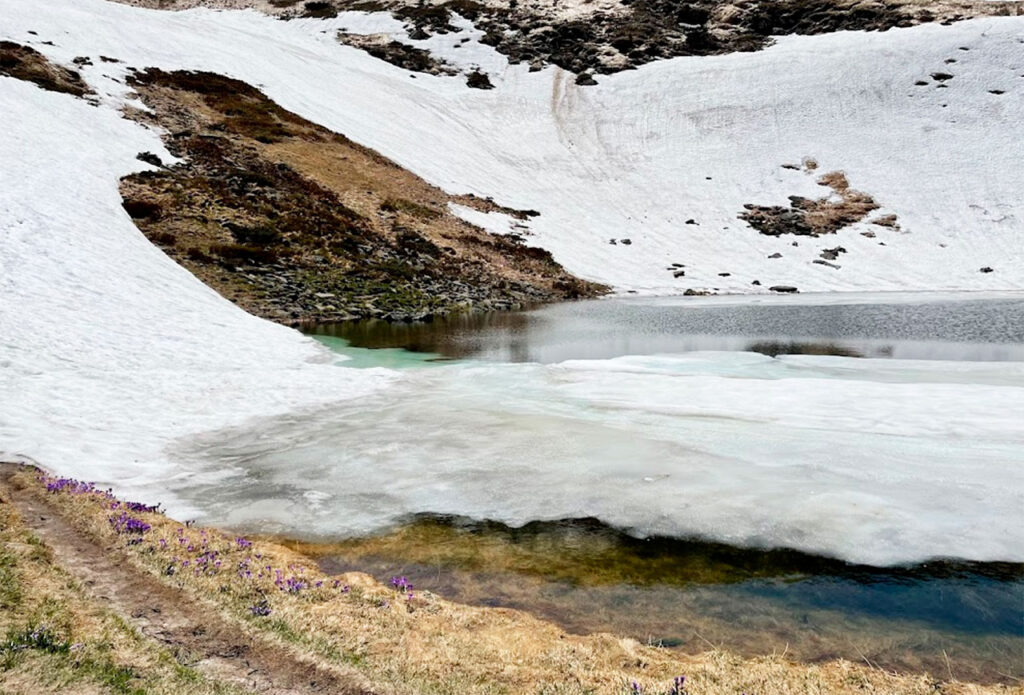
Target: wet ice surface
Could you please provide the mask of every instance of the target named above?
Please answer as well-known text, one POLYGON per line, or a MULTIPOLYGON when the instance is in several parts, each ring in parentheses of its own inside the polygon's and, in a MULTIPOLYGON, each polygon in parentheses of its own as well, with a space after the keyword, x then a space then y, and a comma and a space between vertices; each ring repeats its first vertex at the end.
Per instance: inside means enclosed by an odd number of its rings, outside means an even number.
MULTIPOLYGON (((204 439, 203 453, 190 456, 194 472, 179 491, 220 523, 315 538, 363 534, 384 528, 413 513, 430 512, 521 524, 534 520, 593 517, 638 536, 700 537, 750 547, 787 547, 873 565, 910 563, 943 556, 982 561, 1024 561, 1024 363, 904 360, 714 351, 569 360, 549 364, 466 361, 407 371, 400 386, 355 402, 204 439)), ((994 326, 1012 351, 1021 303, 974 307, 980 339, 992 345, 994 326)), ((918 338, 921 319, 891 327, 918 338)), ((845 315, 832 325, 849 328, 851 320, 845 315)))

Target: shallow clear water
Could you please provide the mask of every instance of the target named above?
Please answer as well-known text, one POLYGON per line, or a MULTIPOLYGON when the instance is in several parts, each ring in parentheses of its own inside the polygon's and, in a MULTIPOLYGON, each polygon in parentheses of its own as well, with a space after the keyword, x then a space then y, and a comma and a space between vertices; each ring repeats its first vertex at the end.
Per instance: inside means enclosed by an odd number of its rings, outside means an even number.
POLYGON ((786 650, 793 659, 817 660, 839 656, 889 669, 929 672, 940 677, 1011 682, 1024 674, 1021 608, 1024 597, 1024 564, 937 563, 890 569, 863 567, 785 551, 751 551, 728 546, 662 538, 634 539, 589 520, 537 524, 514 528, 455 519, 418 518, 389 535, 320 547, 321 565, 329 572, 358 570, 370 572, 385 582, 395 575, 407 576, 416 586, 462 602, 522 609, 541 615, 574 632, 611 631, 669 647, 698 652, 715 645, 752 655, 786 650))
MULTIPOLYGON (((839 655, 936 673, 948 655, 959 675, 1004 680, 1024 673, 1024 435, 1024 299, 933 301, 886 297, 878 303, 808 305, 786 300, 606 300, 420 326, 321 327, 319 338, 350 359, 339 366, 401 368, 398 384, 371 397, 211 436, 178 452, 194 466, 176 492, 203 510, 212 523, 328 543, 362 537, 366 543, 327 556, 337 567, 360 567, 383 576, 401 570, 457 599, 527 608, 579 631, 608 629, 698 649, 710 642, 751 653, 787 647, 806 660, 839 655), (818 557, 877 567, 912 567, 866 575, 828 568, 721 581, 708 574, 687 582, 628 577, 597 584, 503 562, 467 567, 457 558, 419 557, 412 541, 380 552, 374 537, 423 513, 499 522, 512 529, 536 521, 594 518, 603 529, 622 530, 613 558, 630 550, 625 538, 699 539, 746 549, 790 548, 818 557), (922 568, 937 557, 971 561, 965 571, 935 574, 922 568)), ((690 546, 674 546, 685 561, 701 554, 690 546)), ((520 550, 506 542, 491 554, 515 556, 520 550)), ((565 553, 556 533, 547 553, 565 553)), ((606 566, 584 557, 581 567, 606 566)))

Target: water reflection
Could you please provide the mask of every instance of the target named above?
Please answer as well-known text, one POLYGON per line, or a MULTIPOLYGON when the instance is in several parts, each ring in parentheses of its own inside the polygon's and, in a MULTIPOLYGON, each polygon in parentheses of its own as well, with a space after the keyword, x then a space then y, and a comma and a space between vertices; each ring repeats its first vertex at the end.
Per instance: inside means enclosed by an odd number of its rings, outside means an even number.
POLYGON ((416 352, 435 353, 452 358, 470 358, 514 362, 559 362, 571 359, 603 359, 627 355, 719 350, 760 352, 767 355, 794 354, 833 355, 880 358, 992 361, 1024 361, 1024 299, 1005 299, 888 303, 830 304, 689 304, 677 298, 597 300, 553 305, 515 313, 464 314, 427 323, 393 324, 381 321, 363 321, 313 327, 311 333, 343 338, 358 348, 402 348, 416 352))

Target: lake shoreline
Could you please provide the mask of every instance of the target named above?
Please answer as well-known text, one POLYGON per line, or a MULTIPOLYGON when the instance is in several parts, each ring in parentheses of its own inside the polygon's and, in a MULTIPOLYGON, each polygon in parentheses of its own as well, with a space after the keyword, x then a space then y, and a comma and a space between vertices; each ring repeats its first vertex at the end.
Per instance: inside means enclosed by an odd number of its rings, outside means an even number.
MULTIPOLYGON (((323 576, 307 558, 276 545, 175 522, 148 505, 123 502, 82 482, 48 476, 37 468, 6 464, 3 471, 4 552, 14 558, 6 565, 18 573, 36 560, 18 554, 23 543, 10 535, 39 534, 38 545, 58 544, 42 556, 58 566, 74 550, 59 543, 58 538, 94 548, 92 570, 105 578, 141 579, 154 584, 175 609, 195 601, 205 609, 205 620, 224 621, 220 639, 246 639, 258 655, 262 644, 280 643, 288 647, 260 678, 281 677, 299 664, 335 680, 335 692, 391 692, 395 686, 414 684, 426 692, 490 693, 558 688, 559 692, 626 693, 634 681, 646 692, 667 692, 675 676, 684 675, 691 694, 802 692, 856 693, 868 688, 877 693, 1016 693, 1007 685, 983 685, 892 674, 872 666, 837 660, 819 664, 796 664, 779 655, 746 660, 720 650, 689 658, 612 635, 574 636, 514 610, 462 607, 411 587, 386 587, 363 575, 323 576), (265 577, 253 578, 261 564, 281 568, 277 588, 270 568, 265 577), (56 536, 44 522, 52 515, 61 519, 61 536, 56 536)), ((29 647, 17 663, 28 682, 41 682, 47 661, 63 669, 65 651, 29 647)), ((201 677, 230 683, 231 655, 219 671, 200 668, 201 677)), ((75 648, 88 655, 97 647, 88 639, 75 648)), ((61 633, 48 643, 58 644, 75 637, 61 633)), ((89 673, 77 673, 77 688, 88 682, 89 673)), ((119 598, 107 607, 116 613, 123 601, 119 598)), ((82 577, 74 565, 63 571, 82 577)), ((144 618, 159 627, 161 617, 144 618)), ((37 600, 30 592, 20 602, 37 600)), ((302 685, 287 692, 307 692, 302 685)), ((133 614, 128 624, 144 619, 133 614)))

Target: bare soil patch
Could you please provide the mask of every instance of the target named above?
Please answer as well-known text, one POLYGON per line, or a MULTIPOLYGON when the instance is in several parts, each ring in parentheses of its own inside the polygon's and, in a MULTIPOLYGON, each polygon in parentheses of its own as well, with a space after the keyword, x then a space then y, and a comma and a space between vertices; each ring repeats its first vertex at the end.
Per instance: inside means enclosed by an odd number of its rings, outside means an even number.
MULTIPOLYGON (((542 249, 525 246, 519 237, 492 235, 454 216, 447 203, 458 200, 374 152, 280 108, 248 84, 209 73, 149 71, 135 73, 130 82, 153 113, 131 115, 164 128, 168 148, 185 162, 124 178, 121 185, 125 208, 151 240, 208 284, 252 313, 287 323, 337 320, 362 316, 407 321, 464 309, 510 309, 523 305, 599 294, 605 288, 571 277, 542 249)), ((145 153, 145 161, 160 163, 145 153)))
POLYGON ((0 74, 31 82, 49 91, 65 93, 81 97, 92 93, 78 72, 52 63, 43 55, 31 47, 7 41, 0 41, 0 74))
MULTIPOLYGON (((795 196, 789 196, 790 203, 789 207, 747 204, 739 217, 762 234, 770 236, 780 236, 786 234, 817 237, 826 234, 832 234, 843 228, 863 220, 872 212, 880 207, 870 195, 850 188, 846 175, 838 170, 821 175, 817 180, 818 184, 831 189, 833 194, 817 199, 795 196)), ((896 215, 887 215, 875 223, 898 229, 896 215)), ((838 247, 822 256, 826 262, 836 259, 839 253, 845 253, 845 249, 838 247)), ((804 167, 809 172, 816 169, 816 165, 804 167)))

